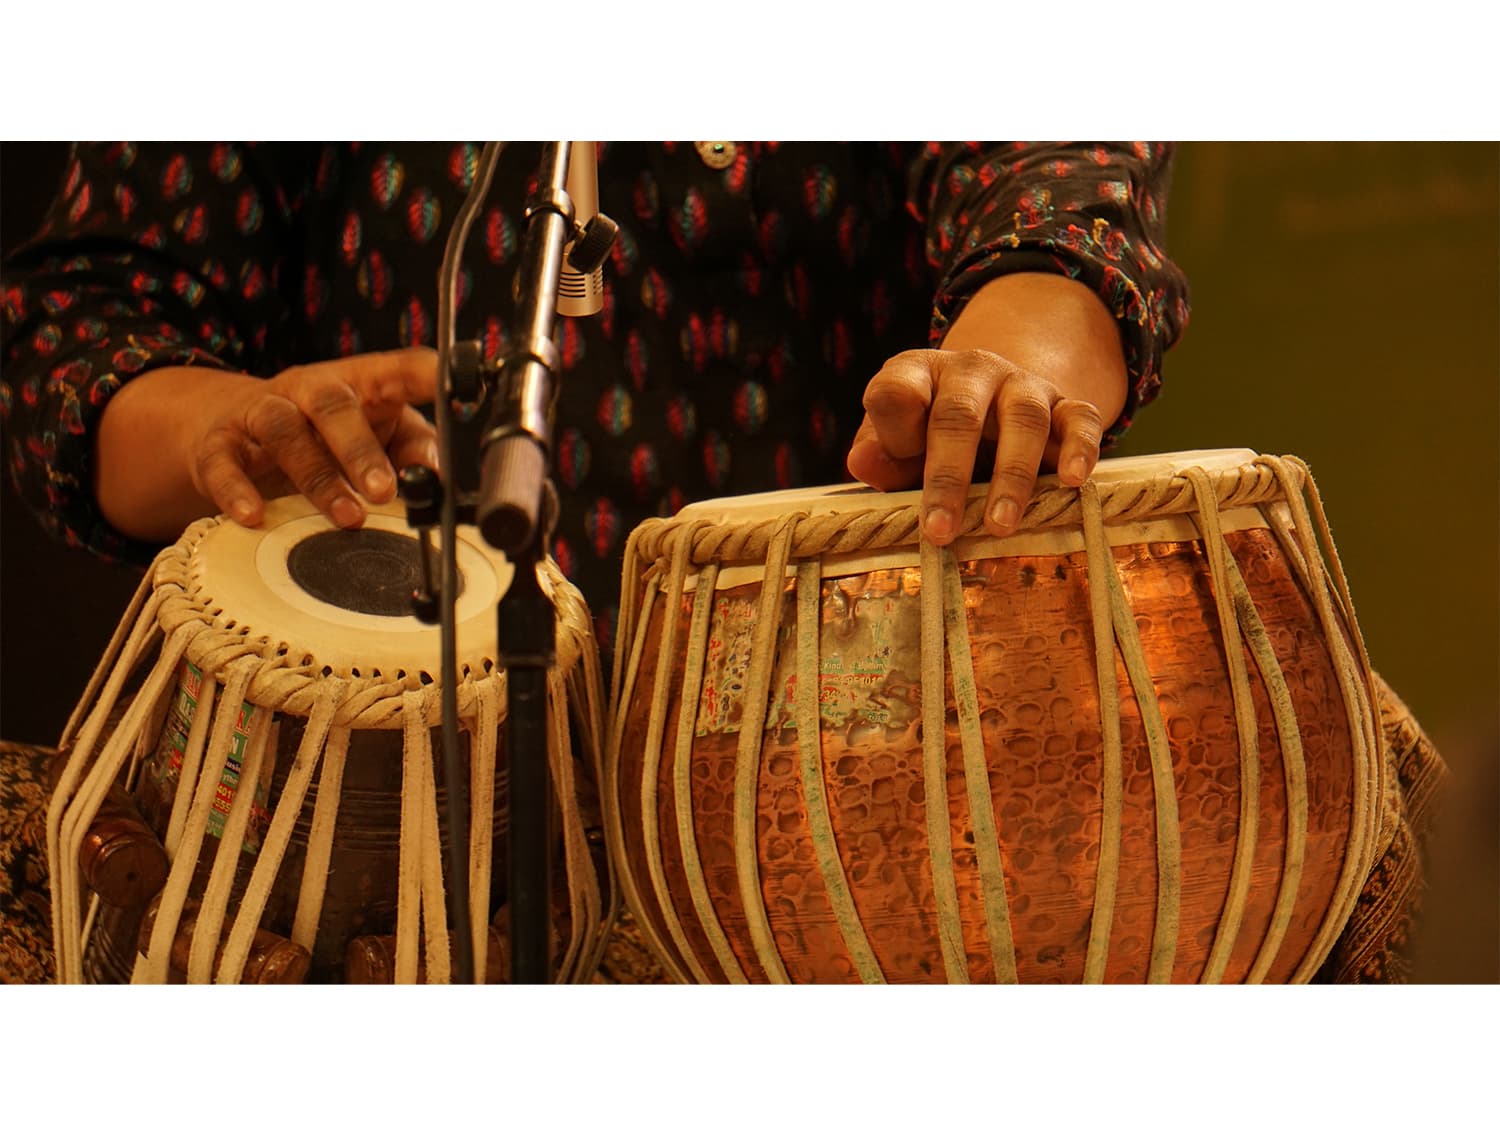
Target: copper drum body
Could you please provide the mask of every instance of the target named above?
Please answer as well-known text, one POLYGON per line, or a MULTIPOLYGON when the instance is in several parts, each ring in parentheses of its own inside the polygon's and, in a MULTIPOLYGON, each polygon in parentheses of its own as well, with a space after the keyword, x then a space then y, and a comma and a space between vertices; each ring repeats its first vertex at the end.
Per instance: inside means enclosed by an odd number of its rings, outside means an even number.
MULTIPOLYGON (((257 979, 257 951, 279 937, 305 952, 308 981, 344 981, 351 944, 362 938, 385 940, 395 982, 451 979, 452 957, 444 880, 448 841, 442 754, 439 631, 410 617, 409 600, 419 569, 416 542, 398 505, 375 508, 359 532, 338 532, 300 496, 270 502, 262 527, 251 532, 226 520, 201 520, 158 557, 62 742, 70 754, 49 810, 49 856, 76 855, 111 783, 123 782, 170 857, 171 868, 153 912, 94 902, 74 863, 52 862, 54 917, 60 980, 155 982, 257 979)), ((567 920, 553 958, 557 979, 586 979, 594 972, 614 910, 598 797, 604 694, 591 622, 581 597, 549 560, 538 573, 556 609, 557 664, 549 680, 549 761, 555 798, 554 910, 567 920)), ((471 930, 479 971, 485 973, 491 923, 504 898, 506 799, 505 676, 495 665, 495 606, 510 580, 510 564, 469 529, 460 529, 457 649, 461 768, 469 795, 471 930)))
POLYGON ((853 486, 700 503, 636 529, 628 552, 605 791, 623 890, 649 941, 678 980, 708 982, 1281 982, 1309 980, 1346 919, 1372 861, 1382 780, 1368 660, 1312 481, 1302 462, 1233 450, 1105 461, 1081 491, 1042 477, 1017 534, 1001 541, 982 535, 983 485, 972 490, 962 537, 948 550, 917 542, 918 493, 881 495, 853 486))

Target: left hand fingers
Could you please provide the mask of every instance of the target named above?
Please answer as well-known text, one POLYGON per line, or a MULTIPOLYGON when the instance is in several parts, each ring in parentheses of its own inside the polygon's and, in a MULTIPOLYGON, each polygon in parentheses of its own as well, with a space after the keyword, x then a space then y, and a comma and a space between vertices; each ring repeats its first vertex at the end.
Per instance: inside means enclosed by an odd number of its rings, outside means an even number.
MULTIPOLYGON (((1007 423, 1005 410, 997 418, 994 413, 997 398, 1006 394, 1006 389, 1028 378, 1021 369, 992 353, 978 350, 963 352, 933 352, 934 395, 927 419, 922 505, 922 527, 929 541, 945 546, 958 535, 981 437, 994 422, 1007 423)), ((1050 420, 1050 401, 1039 397, 1043 445, 1050 420)), ((1031 426, 1037 421, 1034 415, 1022 411, 1015 424, 1031 426)), ((1026 447, 1012 441, 1013 457, 1024 456, 1026 447)))
POLYGON ((1064 398, 1059 400, 1053 407, 1052 438, 1057 447, 1055 451, 1049 446, 1049 460, 1056 464, 1061 483, 1069 487, 1079 487, 1090 475, 1098 461, 1104 426, 1100 412, 1094 404, 1085 400, 1064 398))
POLYGON ((1004 383, 995 404, 999 431, 994 468, 986 501, 985 525, 991 534, 1002 536, 1015 532, 1036 484, 1039 469, 1044 460, 1057 466, 1061 484, 1072 488, 1082 485, 1098 462, 1103 425, 1096 406, 1084 400, 1062 398, 1051 383, 1023 374, 1004 383))
POLYGON ((854 478, 879 490, 888 492, 906 490, 917 486, 922 479, 923 457, 921 453, 911 457, 897 457, 892 455, 882 441, 873 419, 867 413, 853 440, 846 464, 850 473, 854 478))
MULTIPOLYGON (((412 464, 424 464, 435 470, 439 468, 434 426, 414 407, 407 406, 377 430, 391 464, 398 470, 412 464)), ((297 490, 279 466, 271 452, 252 440, 244 443, 245 471, 264 497, 280 496, 297 490)))
POLYGON ((1054 423, 1054 410, 1060 399, 1059 393, 1051 383, 1023 372, 1019 372, 1002 383, 994 403, 998 434, 994 466, 985 505, 985 526, 993 535, 1007 535, 1016 529, 1033 490, 1054 423))
POLYGON ((963 351, 933 350, 903 353, 887 362, 864 395, 867 413, 851 449, 848 466, 855 477, 886 491, 922 485, 921 511, 924 536, 940 546, 954 541, 960 529, 981 439, 996 437, 994 466, 985 505, 985 528, 991 535, 1008 535, 1018 527, 1044 461, 1057 467, 1063 485, 1080 486, 1097 462, 1104 425, 1098 410, 1089 400, 1065 398, 1056 384, 992 352, 976 349, 963 351))

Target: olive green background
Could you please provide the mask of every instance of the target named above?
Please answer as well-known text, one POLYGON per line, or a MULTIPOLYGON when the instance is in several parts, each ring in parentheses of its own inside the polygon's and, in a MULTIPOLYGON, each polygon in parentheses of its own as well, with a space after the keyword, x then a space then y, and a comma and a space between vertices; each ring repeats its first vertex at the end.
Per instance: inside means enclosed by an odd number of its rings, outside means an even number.
POLYGON ((1323 498, 1373 664, 1413 710, 1453 771, 1455 783, 1440 810, 1429 859, 1431 885, 1414 948, 1420 979, 1431 982, 1500 981, 1500 569, 1500 145, 1439 143, 1185 143, 1180 150, 1171 194, 1168 251, 1191 279, 1192 315, 1188 331, 1166 359, 1164 389, 1120 447, 1121 454, 1236 446, 1306 459, 1323 498))
MULTIPOLYGON (((1185 143, 1180 150, 1171 202, 1168 250, 1185 268, 1192 286, 1193 319, 1181 344, 1167 356, 1164 393, 1140 417, 1121 454, 1236 446, 1304 457, 1318 480, 1373 662, 1412 708, 1454 771, 1455 784, 1441 809, 1430 855, 1431 890, 1414 949, 1420 981, 1500 982, 1500 565, 1500 173, 1500 146, 1492 144, 1385 143, 1185 143)), ((4 526, 0 581, 0 734, 15 740, 54 742, 128 599, 136 577, 48 542, 6 484, 0 507, 4 526)), ((1 250, 30 233, 61 175, 64 145, 8 143, 0 147, 1 250)))

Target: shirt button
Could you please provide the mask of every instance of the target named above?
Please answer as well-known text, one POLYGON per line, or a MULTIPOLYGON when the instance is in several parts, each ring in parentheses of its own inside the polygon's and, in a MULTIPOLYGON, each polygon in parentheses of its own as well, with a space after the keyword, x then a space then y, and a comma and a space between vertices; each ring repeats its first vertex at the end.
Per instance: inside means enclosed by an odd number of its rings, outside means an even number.
POLYGON ((709 168, 716 170, 726 169, 734 163, 738 154, 738 147, 735 142, 715 141, 699 141, 693 143, 700 157, 709 168))

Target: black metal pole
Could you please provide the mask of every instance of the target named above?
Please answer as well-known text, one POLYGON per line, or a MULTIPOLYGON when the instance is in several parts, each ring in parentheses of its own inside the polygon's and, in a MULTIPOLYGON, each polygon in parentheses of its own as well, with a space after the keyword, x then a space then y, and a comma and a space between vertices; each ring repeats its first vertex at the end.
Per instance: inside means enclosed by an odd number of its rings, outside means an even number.
POLYGON ((554 610, 538 583, 536 568, 545 552, 551 512, 545 508, 557 355, 552 339, 565 246, 574 237, 574 215, 566 191, 569 145, 555 141, 544 145, 535 195, 528 202, 516 331, 511 353, 501 371, 501 387, 489 428, 482 442, 481 482, 476 521, 488 543, 505 551, 517 568, 497 613, 497 652, 508 681, 507 739, 509 776, 508 882, 512 984, 550 982, 550 870, 547 675, 555 657, 554 610))
POLYGON ((470 919, 468 777, 462 765, 458 745, 456 630, 457 566, 456 533, 460 495, 475 485, 467 478, 475 475, 475 455, 455 441, 457 403, 452 382, 457 280, 463 252, 472 223, 492 181, 503 143, 490 141, 483 149, 471 188, 455 218, 446 246, 439 274, 437 335, 439 374, 437 401, 434 405, 441 485, 439 610, 441 659, 442 771, 446 792, 445 820, 448 831, 447 866, 449 925, 454 934, 455 980, 477 984, 470 919))
POLYGON ((520 985, 551 982, 550 916, 550 819, 551 793, 548 758, 548 671, 554 657, 555 620, 552 606, 538 584, 536 573, 537 556, 518 559, 512 585, 501 601, 497 615, 500 649, 506 668, 508 699, 507 757, 509 769, 508 867, 507 878, 510 909, 511 981, 520 985))
POLYGON ((443 759, 448 788, 450 923, 455 931, 460 976, 473 980, 466 855, 468 824, 465 779, 458 764, 456 696, 456 523, 473 521, 489 544, 504 551, 516 569, 511 585, 497 607, 497 655, 508 684, 507 761, 509 773, 508 883, 512 983, 550 981, 550 831, 552 807, 548 754, 548 673, 555 660, 555 615, 536 574, 547 550, 556 504, 548 475, 558 356, 553 334, 565 249, 577 239, 568 261, 576 270, 596 269, 607 253, 616 227, 603 214, 593 214, 585 230, 579 227, 566 187, 572 143, 544 144, 535 194, 528 200, 515 334, 496 383, 488 388, 494 406, 477 447, 455 441, 455 430, 473 433, 481 391, 471 384, 482 367, 475 344, 455 345, 453 323, 458 265, 473 217, 488 188, 501 146, 486 144, 474 183, 450 235, 440 275, 438 333, 441 396, 436 409, 441 468, 441 593, 428 590, 415 599, 428 610, 437 600, 443 639, 443 759))

